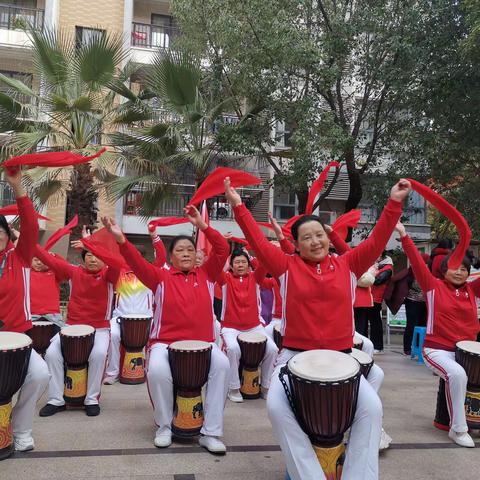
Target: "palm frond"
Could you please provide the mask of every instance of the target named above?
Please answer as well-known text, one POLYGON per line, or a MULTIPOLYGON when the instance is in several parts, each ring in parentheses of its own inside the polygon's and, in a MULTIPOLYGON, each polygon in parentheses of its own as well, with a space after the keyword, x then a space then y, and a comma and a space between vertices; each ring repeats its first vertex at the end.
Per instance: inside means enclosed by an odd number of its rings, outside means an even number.
POLYGON ((23 82, 19 80, 5 76, 5 75, 0 73, 0 82, 7 85, 13 89, 20 94, 31 97, 35 97, 36 95, 34 91, 30 88, 23 82))

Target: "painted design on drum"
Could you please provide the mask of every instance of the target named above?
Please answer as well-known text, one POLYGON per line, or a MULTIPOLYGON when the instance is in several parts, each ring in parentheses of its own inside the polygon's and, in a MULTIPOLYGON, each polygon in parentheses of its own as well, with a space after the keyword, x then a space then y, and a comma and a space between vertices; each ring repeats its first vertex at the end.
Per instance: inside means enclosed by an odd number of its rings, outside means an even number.
POLYGON ((259 369, 251 370, 253 369, 248 369, 244 367, 242 371, 241 386, 240 390, 243 395, 250 396, 260 396, 260 382, 259 380, 260 376, 259 369))
POLYGON ((83 367, 85 368, 77 369, 67 368, 64 381, 65 386, 64 391, 64 397, 70 401, 77 401, 82 402, 87 392, 87 375, 88 377, 87 367, 83 367))
POLYGON ((12 407, 11 401, 3 405, 0 405, 0 451, 11 446, 13 441, 13 434, 11 421, 12 407))
POLYGON ((343 465, 345 457, 345 447, 343 443, 330 448, 313 445, 314 450, 327 480, 340 480, 342 475, 343 465))
POLYGON ((179 429, 186 430, 200 429, 202 427, 204 419, 202 397, 200 396, 202 395, 188 398, 177 394, 176 401, 175 412, 173 420, 173 426, 179 429))
POLYGON ((475 391, 467 390, 465 402, 465 407, 466 417, 467 423, 470 428, 476 429, 480 429, 480 391, 475 391))
POLYGON ((140 349, 140 351, 125 351, 121 375, 123 378, 132 379, 144 379, 145 375, 144 366, 144 358, 143 353, 140 349))

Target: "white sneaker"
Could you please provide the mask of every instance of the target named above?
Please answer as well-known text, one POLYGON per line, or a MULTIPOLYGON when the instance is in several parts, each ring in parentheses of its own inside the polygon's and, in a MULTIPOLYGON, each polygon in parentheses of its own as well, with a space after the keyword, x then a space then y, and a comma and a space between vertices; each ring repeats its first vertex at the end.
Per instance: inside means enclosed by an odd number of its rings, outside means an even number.
POLYGON ((268 395, 269 389, 264 387, 261 387, 261 398, 266 399, 267 399, 268 395))
POLYGON ((471 448, 475 448, 475 444, 468 432, 456 432, 452 429, 451 428, 448 435, 451 440, 452 440, 457 444, 463 447, 471 448))
POLYGON ((29 434, 20 434, 16 436, 14 436, 14 449, 17 451, 29 451, 34 449, 34 442, 33 437, 29 434))
POLYGON ((243 397, 239 389, 229 389, 228 394, 228 398, 233 402, 238 403, 242 403, 243 401, 243 397))
POLYGON ((385 353, 384 352, 383 350, 376 350, 376 349, 372 352, 377 355, 381 355, 385 353))
POLYGON ((199 439, 199 445, 207 449, 210 453, 222 454, 226 453, 226 447, 221 440, 216 437, 212 436, 202 435, 199 439))
POLYGON ((108 376, 103 380, 103 384, 106 385, 112 385, 117 382, 119 381, 118 377, 114 377, 108 376))
POLYGON ((392 443, 392 438, 387 434, 383 428, 382 427, 381 437, 380 441, 379 450, 384 450, 389 448, 391 441, 392 443))
POLYGON ((154 445, 159 448, 165 448, 170 446, 172 442, 172 435, 170 431, 168 432, 160 433, 157 431, 154 441, 154 445))

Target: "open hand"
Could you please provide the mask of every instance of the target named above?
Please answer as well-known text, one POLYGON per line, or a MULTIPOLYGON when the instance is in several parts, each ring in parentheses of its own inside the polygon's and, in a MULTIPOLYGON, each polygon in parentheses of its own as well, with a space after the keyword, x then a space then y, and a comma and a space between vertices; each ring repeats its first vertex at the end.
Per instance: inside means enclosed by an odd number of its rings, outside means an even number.
POLYGON ((200 213, 197 208, 193 205, 188 205, 184 208, 184 212, 190 222, 190 223, 201 230, 205 230, 208 226, 202 217, 200 213))
POLYGON ((106 216, 101 218, 102 222, 102 223, 109 233, 111 233, 119 244, 122 244, 126 242, 126 239, 121 229, 111 217, 106 217, 106 216))
POLYGON ((240 195, 238 193, 231 185, 230 177, 226 177, 224 181, 225 193, 226 198, 232 207, 235 207, 243 203, 242 202, 240 195))

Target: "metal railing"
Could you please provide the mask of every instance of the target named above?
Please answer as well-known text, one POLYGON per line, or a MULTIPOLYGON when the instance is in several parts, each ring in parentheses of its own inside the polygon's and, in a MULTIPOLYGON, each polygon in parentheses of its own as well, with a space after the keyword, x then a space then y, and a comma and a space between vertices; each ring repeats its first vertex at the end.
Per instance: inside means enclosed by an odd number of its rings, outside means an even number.
POLYGON ((2 207, 15 203, 15 197, 12 189, 8 183, 4 181, 0 181, 0 207, 2 207))
POLYGON ((19 29, 22 23, 26 23, 36 29, 42 29, 44 24, 44 9, 39 9, 20 7, 13 5, 0 4, 0 28, 5 28, 11 30, 19 29))
POLYGON ((132 25, 132 46, 136 47, 151 48, 161 48, 166 49, 170 48, 172 39, 180 35, 179 28, 167 26, 155 25, 133 22, 132 25))

